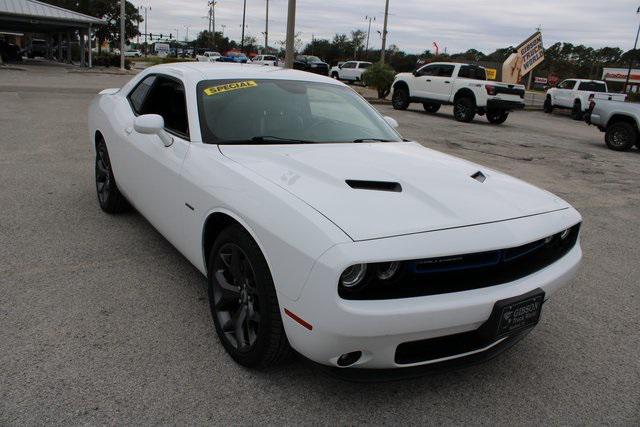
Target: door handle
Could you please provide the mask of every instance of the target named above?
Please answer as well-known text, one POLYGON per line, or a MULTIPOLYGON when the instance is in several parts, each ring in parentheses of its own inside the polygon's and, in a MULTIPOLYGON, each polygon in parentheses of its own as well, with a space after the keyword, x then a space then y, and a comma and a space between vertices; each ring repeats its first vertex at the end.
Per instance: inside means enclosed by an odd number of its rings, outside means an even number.
POLYGON ((450 81, 444 81, 445 84, 450 84, 450 81))
POLYGON ((431 79, 426 79, 427 82, 431 82, 431 79))

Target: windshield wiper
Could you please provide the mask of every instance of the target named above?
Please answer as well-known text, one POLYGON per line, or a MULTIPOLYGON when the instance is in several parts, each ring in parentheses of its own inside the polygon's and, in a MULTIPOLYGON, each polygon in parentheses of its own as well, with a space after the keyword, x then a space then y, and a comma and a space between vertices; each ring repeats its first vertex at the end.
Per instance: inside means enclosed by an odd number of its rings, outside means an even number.
POLYGON ((377 138, 359 138, 361 139, 356 139, 351 142, 357 143, 368 142, 393 142, 393 141, 385 139, 377 138))
POLYGON ((309 144, 316 143, 313 141, 306 140, 291 138, 286 138, 274 136, 264 135, 262 136, 255 136, 250 139, 250 141, 255 142, 261 142, 266 143, 271 142, 280 143, 303 144, 309 144))

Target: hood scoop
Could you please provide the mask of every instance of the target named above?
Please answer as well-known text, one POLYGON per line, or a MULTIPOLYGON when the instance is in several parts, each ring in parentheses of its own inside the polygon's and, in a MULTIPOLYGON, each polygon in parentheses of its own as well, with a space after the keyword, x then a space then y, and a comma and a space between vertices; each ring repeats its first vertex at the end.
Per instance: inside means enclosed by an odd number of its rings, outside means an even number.
POLYGON ((479 171, 475 173, 470 177, 481 183, 484 183, 486 179, 486 176, 480 171, 479 171))
POLYGON ((346 184, 350 186, 351 188, 361 190, 381 191, 390 192, 402 192, 402 186, 398 182, 380 181, 358 180, 345 180, 346 184))

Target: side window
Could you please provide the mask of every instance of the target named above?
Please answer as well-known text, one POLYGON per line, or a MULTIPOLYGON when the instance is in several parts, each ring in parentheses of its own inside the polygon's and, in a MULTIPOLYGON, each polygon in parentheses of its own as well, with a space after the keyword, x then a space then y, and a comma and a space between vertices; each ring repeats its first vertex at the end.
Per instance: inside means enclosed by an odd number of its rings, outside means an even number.
POLYGON ((170 78, 158 76, 156 81, 148 96, 143 108, 142 114, 157 114, 163 117, 165 124, 165 129, 176 134, 183 137, 188 138, 189 134, 185 92, 182 83, 170 78))
POLYGON ((355 68, 356 64, 353 62, 348 62, 344 64, 342 68, 348 68, 350 69, 355 68))
POLYGON ((437 76, 441 67, 438 65, 427 65, 420 69, 418 73, 421 76, 437 76))
POLYGON ((145 100, 157 76, 153 75, 146 78, 141 82, 132 90, 128 96, 129 101, 131 106, 133 110, 136 114, 141 114, 142 108, 145 100))
POLYGON ((572 90, 574 87, 576 82, 573 80, 566 80, 562 83, 557 87, 561 89, 565 89, 572 90))
POLYGON ((373 64, 369 63, 360 63, 359 66, 360 69, 364 69, 368 68, 373 64))
POLYGON ((452 65, 441 65, 438 72, 437 76, 444 77, 451 77, 456 66, 452 65))

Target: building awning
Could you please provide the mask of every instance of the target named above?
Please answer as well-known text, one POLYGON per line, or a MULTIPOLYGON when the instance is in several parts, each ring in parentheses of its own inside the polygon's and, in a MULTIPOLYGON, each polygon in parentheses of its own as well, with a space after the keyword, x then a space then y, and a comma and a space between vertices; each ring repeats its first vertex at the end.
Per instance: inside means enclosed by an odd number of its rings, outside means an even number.
POLYGON ((106 22, 104 20, 35 0, 0 0, 0 31, 15 31, 44 33, 70 29, 87 28, 92 25, 104 25, 106 22))

